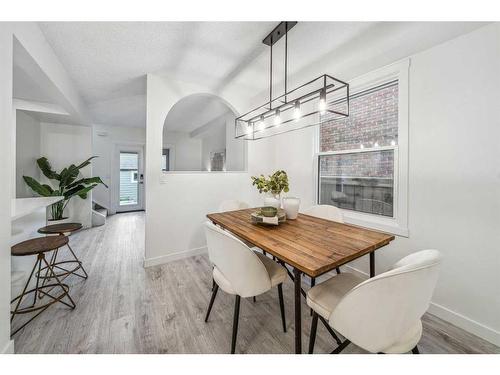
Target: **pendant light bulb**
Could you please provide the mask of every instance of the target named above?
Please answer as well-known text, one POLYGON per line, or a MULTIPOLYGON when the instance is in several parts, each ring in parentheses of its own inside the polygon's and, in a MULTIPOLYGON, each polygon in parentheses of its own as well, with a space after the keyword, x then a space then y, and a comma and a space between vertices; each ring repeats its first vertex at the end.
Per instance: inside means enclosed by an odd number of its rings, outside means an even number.
POLYGON ((274 125, 279 126, 281 124, 281 120, 280 111, 278 108, 275 113, 274 121, 274 125))
POLYGON ((320 92, 320 96, 319 105, 318 107, 321 115, 325 114, 326 110, 326 90, 324 89, 320 92))
POLYGON ((301 118, 301 114, 300 103, 298 100, 295 102, 294 109, 294 117, 297 121, 298 120, 301 118))
POLYGON ((265 127, 264 120, 264 116, 262 115, 261 114, 260 118, 257 123, 257 130, 264 130, 264 125, 265 127))

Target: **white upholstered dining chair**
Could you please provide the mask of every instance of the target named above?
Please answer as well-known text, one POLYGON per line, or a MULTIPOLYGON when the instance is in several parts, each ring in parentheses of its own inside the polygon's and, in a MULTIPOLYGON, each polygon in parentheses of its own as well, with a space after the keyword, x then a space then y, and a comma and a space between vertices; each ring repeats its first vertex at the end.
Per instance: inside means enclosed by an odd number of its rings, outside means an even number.
POLYGON ((215 282, 205 319, 207 323, 219 287, 226 293, 235 295, 235 305, 234 312, 231 351, 232 355, 235 350, 239 316, 240 298, 253 297, 269 291, 272 287, 277 286, 283 329, 286 333, 286 326, 282 286, 287 276, 285 268, 262 254, 254 251, 233 235, 210 222, 206 222, 205 228, 209 257, 213 265, 213 278, 215 282))
POLYGON ((321 218, 328 220, 342 223, 344 222, 343 218, 343 214, 341 209, 335 206, 329 205, 315 205, 303 211, 304 214, 321 218))
POLYGON ((243 209, 250 208, 249 204, 243 201, 237 200, 224 200, 219 206, 219 212, 233 211, 243 209))
POLYGON ((346 338, 332 353, 340 353, 350 342, 372 353, 405 353, 411 351, 418 355, 418 343, 422 334, 421 318, 428 308, 437 281, 442 255, 436 250, 423 250, 407 256, 396 263, 391 270, 364 281, 355 275, 348 273, 337 275, 309 290, 307 294, 307 304, 314 310, 311 331, 309 353, 313 353, 318 319, 327 320, 330 327, 346 338))

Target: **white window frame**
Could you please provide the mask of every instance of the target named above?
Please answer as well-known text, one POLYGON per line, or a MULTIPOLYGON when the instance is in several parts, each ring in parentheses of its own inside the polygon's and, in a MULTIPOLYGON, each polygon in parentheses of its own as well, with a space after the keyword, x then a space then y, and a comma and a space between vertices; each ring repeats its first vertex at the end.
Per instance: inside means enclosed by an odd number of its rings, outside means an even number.
POLYGON ((345 222, 391 233, 400 236, 409 237, 408 220, 408 142, 409 120, 409 75, 410 59, 406 59, 369 73, 354 79, 349 82, 351 93, 356 93, 391 81, 398 80, 398 144, 394 146, 387 146, 354 150, 320 152, 320 126, 316 127, 314 169, 315 202, 319 202, 319 156, 333 155, 386 150, 394 150, 394 188, 393 217, 386 217, 379 215, 349 210, 342 210, 345 222))

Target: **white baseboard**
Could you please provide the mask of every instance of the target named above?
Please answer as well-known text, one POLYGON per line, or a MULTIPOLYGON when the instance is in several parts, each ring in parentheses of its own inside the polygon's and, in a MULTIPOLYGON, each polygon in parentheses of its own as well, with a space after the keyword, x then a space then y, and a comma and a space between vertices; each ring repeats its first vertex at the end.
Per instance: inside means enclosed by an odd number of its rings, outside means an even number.
POLYGON ((0 353, 3 354, 14 354, 14 340, 9 340, 0 353))
POLYGON ((207 253, 207 247, 206 246, 197 248, 184 251, 178 252, 157 257, 146 259, 144 261, 144 266, 145 268, 163 264, 182 259, 190 257, 207 253))
POLYGON ((468 332, 477 336, 498 346, 500 346, 500 332, 494 329, 447 308, 431 301, 428 311, 429 313, 454 325, 468 332))
MULTIPOLYGON (((468 332, 477 336, 498 346, 500 346, 500 332, 494 329, 447 308, 434 302, 431 302, 428 311, 429 313, 454 325, 468 332)), ((361 277, 368 278, 368 274, 360 270, 349 265, 345 265, 349 270, 361 277)))

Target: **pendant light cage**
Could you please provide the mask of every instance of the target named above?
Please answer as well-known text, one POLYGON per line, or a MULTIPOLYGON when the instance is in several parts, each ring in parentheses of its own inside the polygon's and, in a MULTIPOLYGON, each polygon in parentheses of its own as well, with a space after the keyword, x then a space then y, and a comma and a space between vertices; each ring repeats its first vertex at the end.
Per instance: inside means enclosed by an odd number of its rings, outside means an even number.
POLYGON ((235 139, 256 140, 305 128, 318 125, 326 119, 327 121, 349 117, 349 84, 326 74, 324 74, 306 83, 275 98, 235 119, 235 139))

